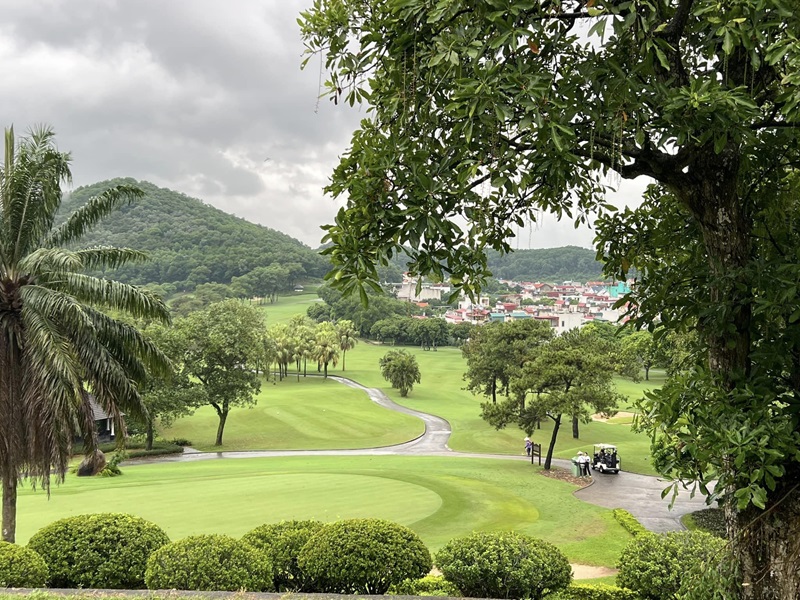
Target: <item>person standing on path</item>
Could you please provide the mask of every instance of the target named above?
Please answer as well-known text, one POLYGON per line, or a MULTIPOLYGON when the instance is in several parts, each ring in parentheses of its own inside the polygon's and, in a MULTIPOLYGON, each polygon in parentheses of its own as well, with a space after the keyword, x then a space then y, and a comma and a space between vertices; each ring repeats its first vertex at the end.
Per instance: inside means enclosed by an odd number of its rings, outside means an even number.
POLYGON ((532 453, 532 447, 533 445, 531 439, 528 437, 524 437, 526 456, 530 457, 532 453))

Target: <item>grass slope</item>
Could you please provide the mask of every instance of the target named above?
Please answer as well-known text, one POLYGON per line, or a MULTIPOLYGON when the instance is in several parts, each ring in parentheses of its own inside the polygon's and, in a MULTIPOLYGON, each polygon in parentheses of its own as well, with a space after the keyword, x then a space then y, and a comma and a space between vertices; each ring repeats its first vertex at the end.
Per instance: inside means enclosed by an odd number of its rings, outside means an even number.
POLYGON ((183 438, 189 440, 195 448, 208 451, 225 450, 292 449, 336 449, 377 447, 401 443, 419 436, 424 432, 424 424, 417 418, 384 409, 373 403, 364 392, 350 388, 332 380, 315 377, 291 377, 280 382, 263 382, 254 408, 233 407, 226 423, 222 447, 214 446, 218 417, 212 407, 205 406, 197 410, 192 417, 181 419, 162 434, 167 438, 183 438))
POLYGON ((630 537, 614 520, 610 511, 581 502, 572 496, 573 485, 536 475, 538 469, 523 460, 506 460, 396 456, 388 457, 291 457, 126 466, 122 478, 79 478, 69 475, 65 483, 53 489, 50 499, 40 490, 20 489, 17 541, 24 544, 37 529, 59 518, 82 513, 105 511, 135 514, 161 525, 173 540, 197 533, 222 533, 238 537, 260 524, 288 519, 316 518, 325 521, 356 517, 380 517, 404 524, 416 531, 433 552, 451 539, 475 531, 516 530, 548 540, 561 548, 574 563, 612 566, 630 537))

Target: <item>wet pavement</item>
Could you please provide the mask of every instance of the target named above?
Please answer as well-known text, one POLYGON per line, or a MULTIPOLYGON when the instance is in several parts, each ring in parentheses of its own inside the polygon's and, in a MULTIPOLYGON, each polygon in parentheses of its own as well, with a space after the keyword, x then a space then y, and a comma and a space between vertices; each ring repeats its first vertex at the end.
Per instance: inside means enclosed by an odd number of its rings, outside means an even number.
MULTIPOLYGON (((451 431, 450 425, 445 419, 399 405, 391 400, 380 389, 368 388, 343 377, 328 376, 344 385, 364 391, 373 402, 385 408, 420 418, 426 424, 423 435, 404 443, 390 446, 364 449, 215 452, 201 452, 187 447, 182 455, 161 456, 148 459, 137 459, 135 464, 150 463, 187 462, 204 460, 299 456, 373 456, 392 455, 447 456, 455 458, 476 458, 506 460, 530 460, 516 455, 492 455, 451 451, 447 444, 451 431)), ((618 474, 606 474, 594 473, 592 485, 580 489, 573 494, 581 500, 607 508, 623 508, 635 516, 644 527, 656 533, 684 529, 679 517, 684 514, 705 508, 706 504, 700 494, 691 499, 689 491, 682 490, 670 510, 671 494, 662 500, 661 492, 669 485, 667 481, 651 476, 622 472, 618 474)), ((572 466, 569 460, 553 459, 553 465, 568 469, 572 466)))

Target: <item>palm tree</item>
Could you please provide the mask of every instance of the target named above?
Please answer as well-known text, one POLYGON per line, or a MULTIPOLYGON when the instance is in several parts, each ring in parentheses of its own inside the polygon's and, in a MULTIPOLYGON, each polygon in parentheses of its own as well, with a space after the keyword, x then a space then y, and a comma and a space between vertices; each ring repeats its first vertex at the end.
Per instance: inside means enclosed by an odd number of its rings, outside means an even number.
POLYGON ((147 414, 136 387, 150 374, 163 375, 169 373, 169 360, 132 326, 109 316, 109 312, 165 322, 170 319, 166 307, 154 294, 134 287, 83 273, 87 270, 113 268, 145 257, 134 250, 103 247, 74 250, 74 245, 89 228, 117 207, 142 195, 138 188, 118 186, 94 198, 56 227, 56 214, 62 201, 61 184, 70 181, 69 154, 57 151, 52 130, 43 126, 33 130, 27 138, 15 139, 13 129, 6 130, 4 162, 0 169, 0 477, 2 481, 2 540, 15 541, 17 485, 26 476, 49 492, 51 473, 63 481, 75 436, 82 436, 88 454, 96 449, 95 426, 89 400, 90 393, 101 407, 116 420, 119 431, 125 432, 121 412, 145 418, 147 414))
POLYGON ((343 372, 345 369, 346 352, 354 348, 357 343, 357 333, 352 321, 348 320, 342 320, 336 323, 336 329, 339 340, 339 346, 342 351, 342 356, 343 372))
POLYGON ((399 390, 401 397, 407 397, 408 393, 413 389, 413 384, 421 382, 421 376, 418 364, 415 356, 402 349, 389 351, 379 360, 382 376, 391 383, 392 388, 399 390))
POLYGON ((324 377, 327 378, 329 364, 335 367, 338 362, 339 354, 339 350, 338 337, 334 326, 327 322, 320 324, 317 328, 315 340, 315 345, 312 353, 318 362, 318 366, 324 368, 324 377))

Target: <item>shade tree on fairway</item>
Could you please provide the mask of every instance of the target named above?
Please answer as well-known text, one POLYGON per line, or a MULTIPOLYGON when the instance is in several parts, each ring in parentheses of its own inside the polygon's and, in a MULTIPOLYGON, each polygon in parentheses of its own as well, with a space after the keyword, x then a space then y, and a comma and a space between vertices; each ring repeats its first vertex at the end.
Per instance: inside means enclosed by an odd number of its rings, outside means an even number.
POLYGON ((541 320, 530 320, 492 323, 473 329, 471 338, 462 347, 462 353, 467 363, 467 370, 463 377, 467 383, 466 389, 473 393, 490 397, 493 404, 497 403, 498 391, 508 397, 511 378, 521 367, 534 349, 552 338, 552 331, 549 325, 541 320))
MULTIPOLYGON (((348 199, 327 232, 334 281, 344 290, 374 285, 377 268, 404 243, 412 246, 410 270, 421 275, 432 274, 468 289, 476 289, 487 274, 485 249, 507 250, 515 228, 545 210, 583 222, 593 213, 614 210, 605 203, 605 176, 612 171, 626 180, 648 175, 670 193, 656 195, 645 218, 670 241, 663 253, 684 249, 693 256, 692 280, 670 279, 683 286, 677 297, 646 291, 655 311, 694 313, 705 357, 703 402, 683 403, 661 395, 659 412, 672 424, 706 409, 737 422, 733 430, 767 442, 763 467, 739 472, 724 441, 708 444, 706 454, 730 473, 730 485, 718 487, 731 513, 729 532, 744 582, 735 595, 751 598, 795 597, 800 591, 800 573, 792 567, 798 548, 788 540, 800 540, 800 457, 786 443, 788 433, 761 438, 764 422, 798 422, 798 385, 786 387, 788 409, 781 393, 753 394, 765 376, 778 391, 788 370, 759 368, 758 354, 775 365, 793 353, 756 332, 761 321, 761 289, 753 284, 758 264, 767 258, 775 275, 781 263, 791 271, 796 253, 779 238, 766 253, 767 225, 782 211, 788 224, 795 221, 789 206, 771 204, 776 195, 757 192, 777 188, 800 160, 800 10, 780 0, 657 0, 653 2, 466 2, 316 0, 300 21, 309 54, 319 53, 330 74, 326 89, 334 99, 369 103, 369 111, 334 173, 328 192, 348 199), (782 418, 767 417, 777 401, 782 418), (697 292, 706 302, 691 304, 697 292)), ((617 272, 627 274, 639 248, 618 246, 617 272)), ((603 235, 602 245, 614 245, 616 240, 603 235)), ((687 327, 682 317, 667 326, 687 327)))
POLYGON ((595 412, 610 415, 616 412, 617 403, 622 399, 613 386, 613 360, 608 344, 590 331, 576 329, 568 331, 533 349, 527 357, 521 368, 515 371, 509 385, 512 394, 500 403, 483 403, 481 407, 484 420, 499 429, 511 424, 517 425, 530 436, 541 419, 548 418, 554 423, 544 467, 550 469, 554 450, 563 417, 567 415, 574 423, 581 420, 587 423, 595 412))
POLYGON ((418 363, 415 356, 404 350, 393 350, 386 353, 379 361, 382 376, 391 384, 392 388, 399 390, 401 397, 406 397, 413 388, 413 384, 421 382, 421 376, 418 363))
POLYGON ((191 415, 196 408, 207 403, 206 391, 203 385, 190 377, 183 359, 187 351, 187 338, 179 334, 173 329, 157 324, 152 324, 143 328, 145 335, 157 345, 173 363, 173 370, 169 377, 152 376, 139 388, 147 412, 142 423, 145 431, 145 450, 152 450, 155 434, 156 421, 163 428, 170 428, 176 419, 191 415))
POLYGON ((203 385, 207 402, 213 407, 219 417, 215 446, 222 446, 225 424, 231 408, 237 406, 252 406, 256 403, 255 396, 260 390, 260 381, 253 368, 259 355, 263 352, 264 323, 262 314, 258 309, 237 300, 227 300, 210 305, 207 309, 193 313, 175 323, 175 334, 181 337, 185 349, 181 366, 187 374, 196 379, 203 385))
POLYGON ((122 185, 104 191, 56 225, 56 214, 62 202, 61 185, 70 181, 70 156, 56 149, 53 131, 45 126, 32 130, 28 137, 17 139, 12 129, 6 130, 4 159, 0 174, 0 478, 2 482, 2 540, 15 541, 17 486, 25 476, 49 491, 52 474, 61 481, 66 473, 75 435, 82 435, 87 456, 97 449, 97 435, 88 393, 114 419, 118 432, 125 432, 122 413, 144 417, 146 411, 137 388, 150 374, 168 374, 169 360, 132 326, 111 317, 108 312, 165 322, 170 319, 166 308, 156 296, 146 290, 84 273, 143 260, 144 254, 128 249, 105 247, 79 248, 82 235, 108 214, 142 196, 137 188, 122 185))

